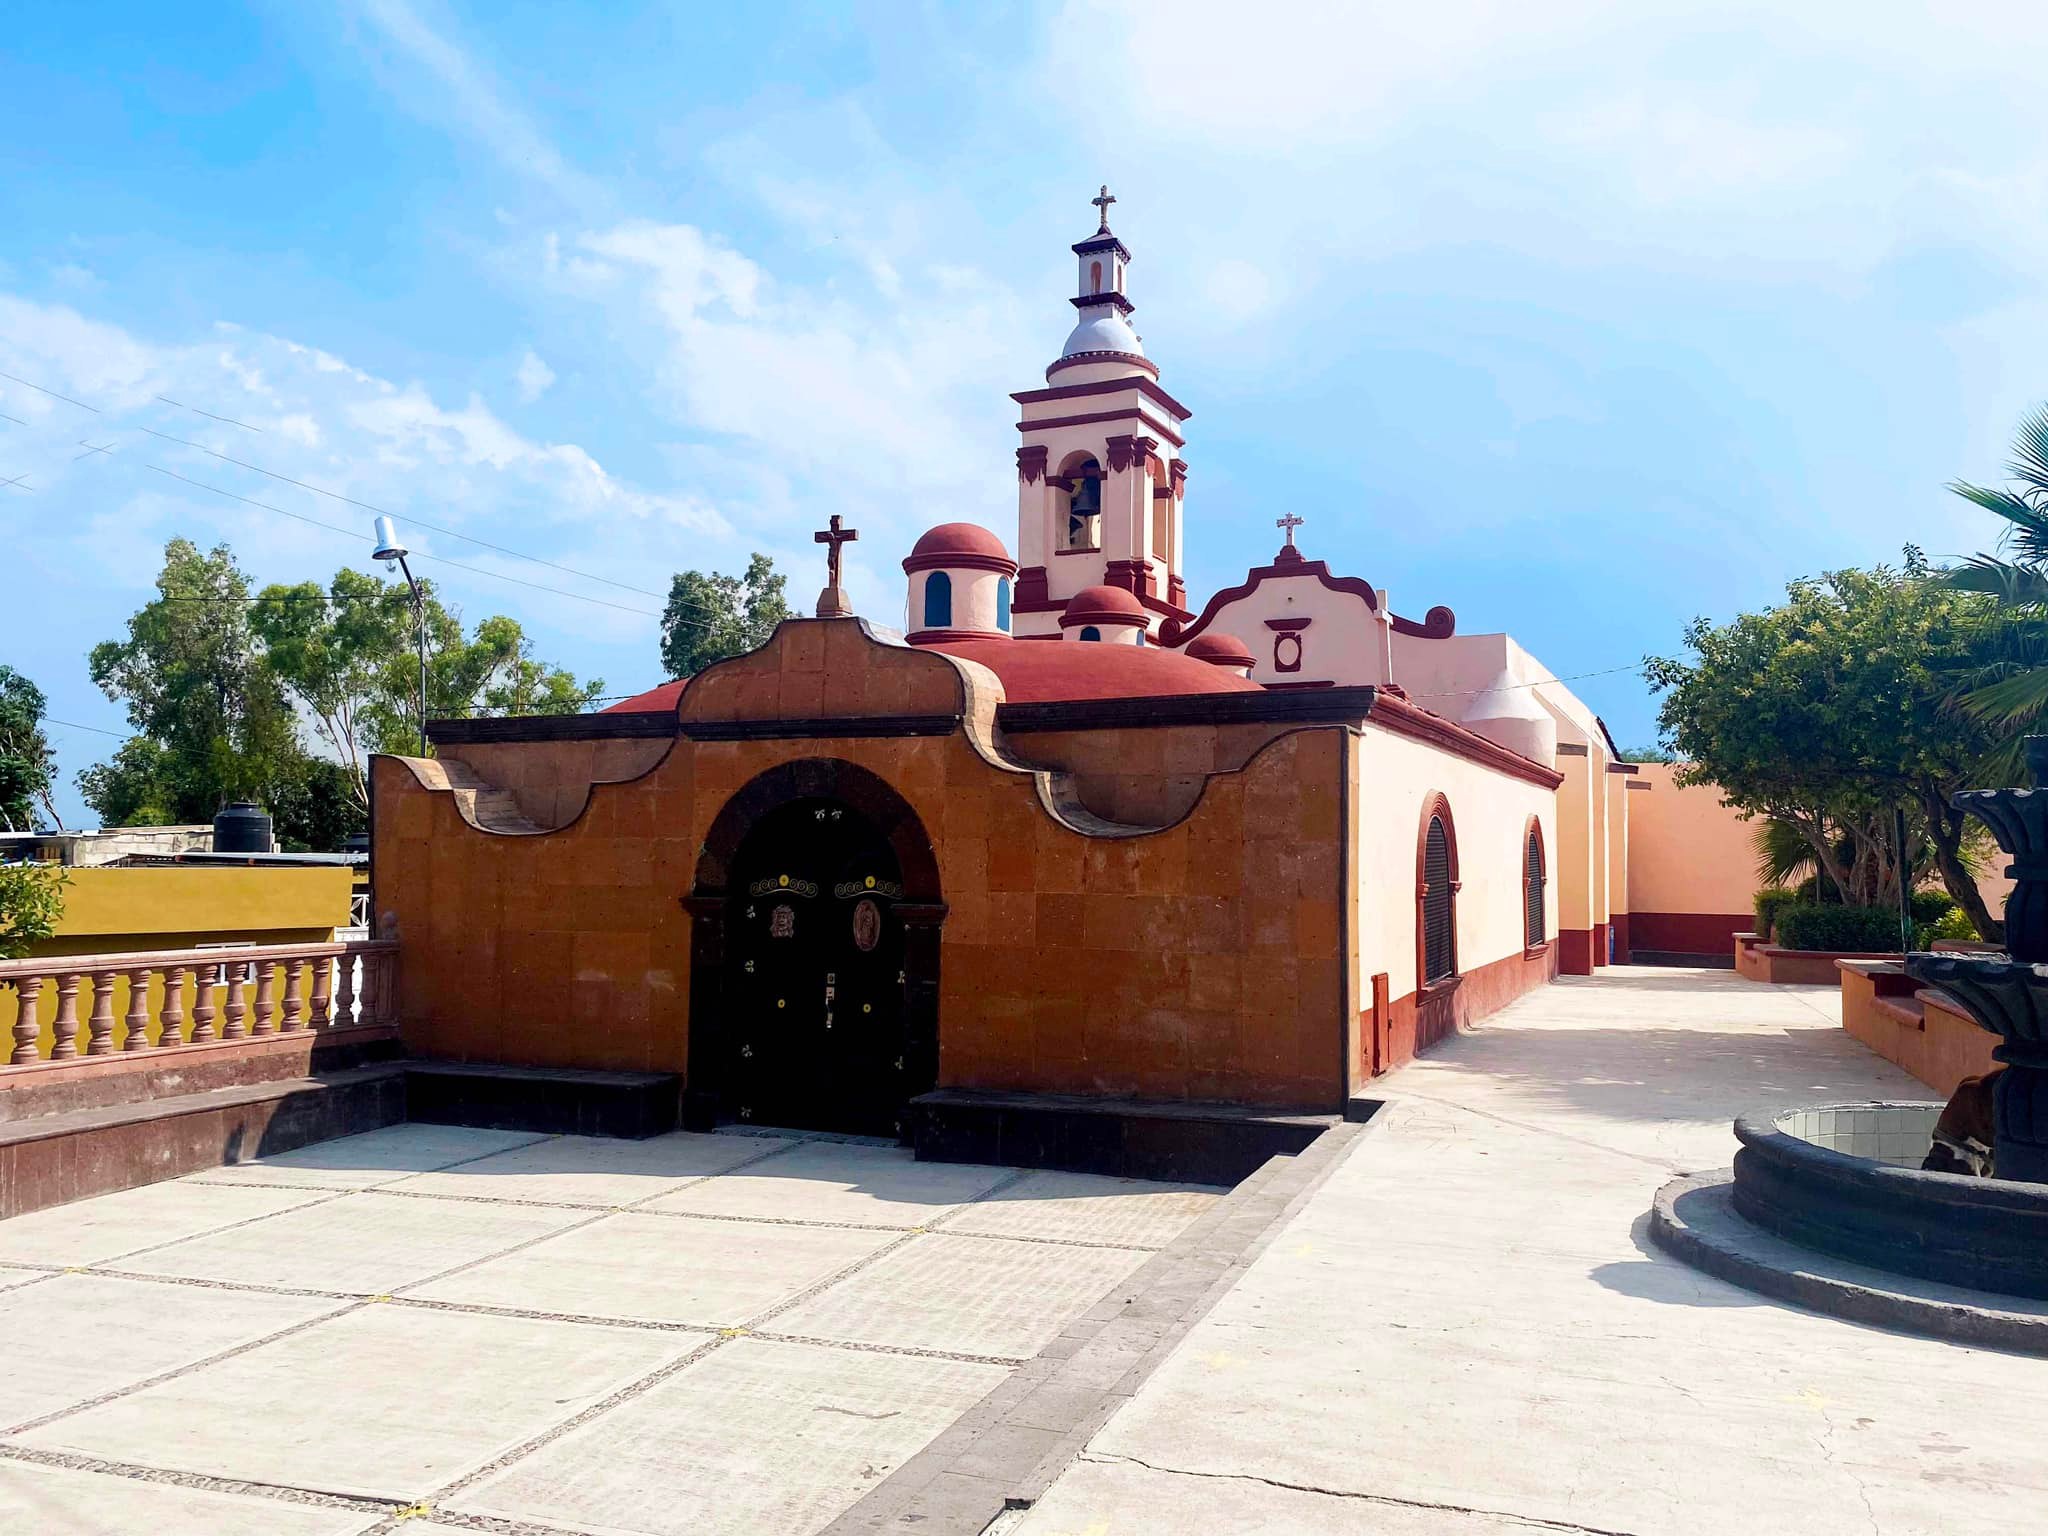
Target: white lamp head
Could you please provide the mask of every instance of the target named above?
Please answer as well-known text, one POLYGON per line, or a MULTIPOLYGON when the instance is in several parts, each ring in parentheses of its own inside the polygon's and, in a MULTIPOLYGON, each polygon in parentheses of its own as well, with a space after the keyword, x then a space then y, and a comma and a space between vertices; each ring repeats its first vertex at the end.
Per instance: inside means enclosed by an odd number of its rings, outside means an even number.
POLYGON ((389 516, 380 516, 375 519, 374 534, 376 546, 371 558, 384 562, 388 570, 409 551, 399 542, 394 519, 389 516))

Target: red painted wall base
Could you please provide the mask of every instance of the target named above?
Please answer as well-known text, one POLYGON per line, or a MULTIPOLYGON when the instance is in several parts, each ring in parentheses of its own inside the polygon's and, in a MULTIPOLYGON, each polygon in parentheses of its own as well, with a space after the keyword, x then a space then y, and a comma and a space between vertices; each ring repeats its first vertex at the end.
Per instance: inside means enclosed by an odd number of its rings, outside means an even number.
POLYGON ((1610 925, 1606 923, 1596 923, 1591 931, 1593 964, 1597 967, 1605 966, 1611 963, 1609 957, 1610 925))
POLYGON ((1613 964, 1630 964, 1632 956, 1630 915, 1626 913, 1615 913, 1610 915, 1613 938, 1613 964))
POLYGON ((1560 930, 1557 941, 1559 956, 1557 968, 1560 974, 1587 975, 1593 974, 1593 930, 1560 930))
POLYGON ((1754 925, 1753 913, 1725 914, 1701 914, 1638 911, 1630 914, 1630 942, 1633 949, 1668 953, 1725 956, 1731 952, 1735 934, 1751 930, 1754 925))
POLYGON ((1433 993, 1426 1016, 1414 992, 1384 1005, 1384 1017, 1377 1020, 1372 1010, 1360 1016, 1358 1080, 1385 1072, 1408 1061, 1443 1038, 1469 1027, 1536 987, 1546 984, 1557 972, 1558 947, 1553 943, 1534 953, 1511 955, 1464 972, 1449 993, 1433 993))

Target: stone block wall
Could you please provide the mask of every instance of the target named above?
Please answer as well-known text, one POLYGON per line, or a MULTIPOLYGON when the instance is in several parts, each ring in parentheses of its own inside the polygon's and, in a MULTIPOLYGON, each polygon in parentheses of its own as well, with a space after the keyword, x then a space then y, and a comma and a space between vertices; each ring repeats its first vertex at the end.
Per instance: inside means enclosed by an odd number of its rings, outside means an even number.
MULTIPOLYGON (((914 809, 934 847, 948 914, 941 929, 939 1080, 941 1086, 1204 1099, 1331 1110, 1343 1096, 1348 986, 1340 936, 1347 877, 1342 854, 1343 727, 1305 727, 1275 738, 1237 771, 1217 775, 1174 827, 1140 836, 1092 835, 1046 808, 1045 779, 1001 758, 985 727, 994 707, 979 669, 930 653, 882 645, 846 621, 786 624, 765 650, 706 672, 685 693, 685 723, 848 717, 847 735, 679 741, 630 782, 556 786, 588 797, 580 816, 545 835, 500 836, 469 825, 452 794, 400 758, 374 762, 376 907, 381 934, 401 942, 405 1039, 418 1055, 533 1065, 687 1072, 692 890, 705 835, 724 804, 756 775, 793 760, 836 757, 878 774, 914 809), (950 715, 961 723, 946 734, 867 736, 855 721, 950 715)), ((520 778, 521 743, 458 751, 479 779, 520 778)), ((1137 727, 1091 733, 1111 759, 1162 752, 1158 731, 1137 727)), ((547 772, 583 773, 583 756, 557 754, 560 764, 524 773, 524 792, 539 796, 547 772)))

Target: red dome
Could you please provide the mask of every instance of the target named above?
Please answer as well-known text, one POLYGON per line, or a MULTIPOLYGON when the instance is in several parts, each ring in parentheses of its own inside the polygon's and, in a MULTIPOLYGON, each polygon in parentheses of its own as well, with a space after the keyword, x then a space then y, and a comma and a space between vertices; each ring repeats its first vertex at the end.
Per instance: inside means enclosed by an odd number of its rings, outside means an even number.
POLYGON ((1199 636, 1183 648, 1186 656, 1220 667, 1252 667, 1255 660, 1247 647, 1235 637, 1221 632, 1210 632, 1199 636))
POLYGON ((1259 685, 1226 670, 1164 648, 1126 644, 1088 645, 1045 639, 1022 640, 992 637, 925 642, 924 647, 987 667, 1002 682, 1007 702, 1022 703, 1261 691, 1259 685))
POLYGON ((1086 624, 1144 625, 1147 617, 1144 607, 1134 594, 1124 589, 1105 585, 1097 585, 1082 589, 1065 605, 1060 622, 1062 628, 1086 624))
POLYGON ((942 567, 992 569, 1014 577, 1017 568, 1002 541, 996 534, 980 525, 966 522, 954 522, 933 527, 918 539, 910 555, 902 564, 906 573, 942 567))

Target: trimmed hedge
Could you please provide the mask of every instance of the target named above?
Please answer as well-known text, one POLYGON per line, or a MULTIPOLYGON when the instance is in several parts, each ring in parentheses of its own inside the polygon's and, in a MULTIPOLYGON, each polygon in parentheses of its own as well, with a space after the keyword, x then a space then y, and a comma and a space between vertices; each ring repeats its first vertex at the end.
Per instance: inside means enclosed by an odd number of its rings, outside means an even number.
POLYGON ((1778 912, 1798 899, 1796 892, 1789 888, 1774 886, 1760 889, 1754 893, 1753 904, 1755 919, 1755 931, 1767 941, 1772 935, 1774 921, 1778 912))
POLYGON ((1847 953, 1896 953, 1899 943, 1899 915, 1895 908, 1827 905, 1794 902, 1776 909, 1776 941, 1781 947, 1794 950, 1847 953))
POLYGON ((1946 891, 1928 889, 1914 892, 1910 899, 1911 916, 1916 924, 1936 924, 1958 908, 1956 902, 1946 891))

